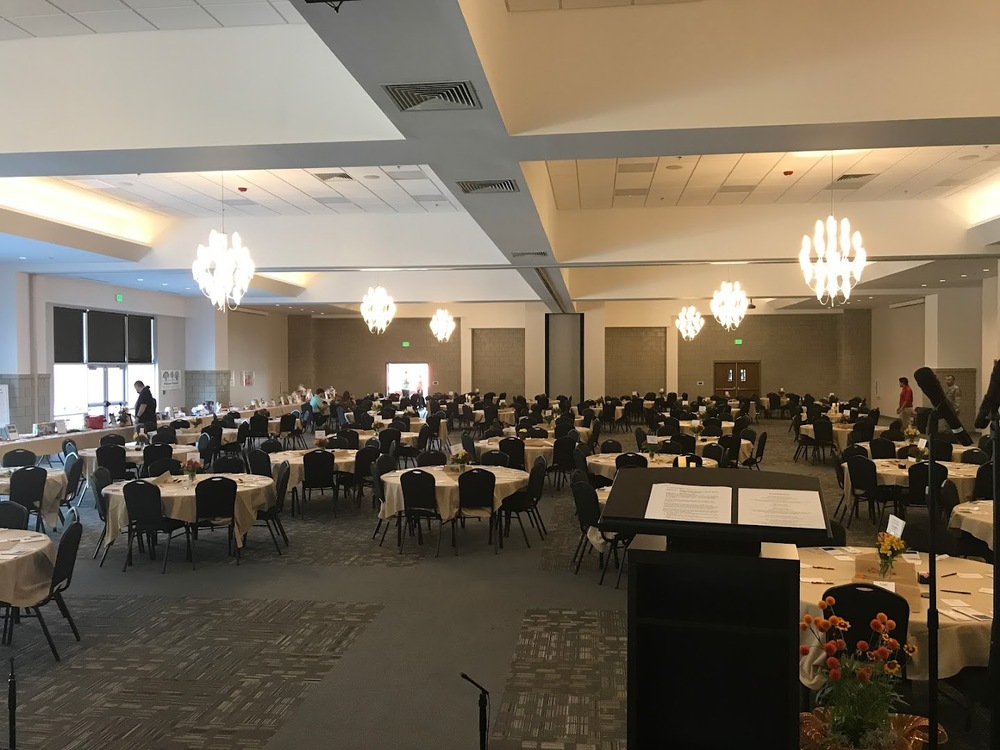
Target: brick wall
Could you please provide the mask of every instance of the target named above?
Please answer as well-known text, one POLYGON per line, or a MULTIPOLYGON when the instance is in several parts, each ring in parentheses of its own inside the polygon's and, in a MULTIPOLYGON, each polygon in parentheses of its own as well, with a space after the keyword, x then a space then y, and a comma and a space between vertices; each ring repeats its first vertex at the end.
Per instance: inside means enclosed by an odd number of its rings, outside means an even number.
POLYGON ((288 377, 292 388, 302 384, 309 388, 334 386, 338 391, 348 390, 355 395, 386 388, 386 365, 391 362, 428 363, 432 383, 438 380, 438 385, 429 384, 429 390, 461 390, 461 321, 456 318, 456 329, 447 343, 439 343, 431 332, 427 318, 400 318, 393 321, 384 334, 376 336, 370 332, 360 317, 321 319, 304 316, 288 316, 288 377), (403 348, 402 341, 409 341, 409 347, 403 348))
POLYGON ((616 327, 605 329, 605 393, 619 396, 637 391, 641 394, 651 391, 657 391, 665 386, 666 360, 666 327, 616 327))
POLYGON ((761 361, 761 394, 784 388, 789 392, 825 395, 832 391, 845 398, 857 395, 869 397, 871 373, 871 316, 868 310, 856 310, 837 315, 752 315, 747 317, 735 332, 725 331, 710 317, 694 341, 679 341, 679 391, 691 393, 711 393, 713 386, 713 365, 715 361, 736 360, 761 361), (734 345, 737 338, 742 339, 743 345, 734 345), (697 386, 697 380, 704 380, 705 386, 697 386))
POLYGON ((186 370, 184 375, 185 397, 185 403, 191 408, 207 400, 212 400, 218 405, 230 405, 230 394, 231 372, 227 370, 186 370))
POLYGON ((34 376, 27 374, 0 374, 0 384, 8 385, 8 392, 10 419, 17 427, 20 434, 30 433, 33 423, 51 421, 51 374, 41 374, 34 376), (37 377, 37 393, 35 389, 35 377, 37 377), (38 411, 36 415, 36 403, 38 411))
MULTIPOLYGON (((515 328, 474 328, 472 332, 472 387, 480 389, 484 393, 488 391, 505 392, 510 396, 523 395, 529 397, 535 394, 525 394, 525 329, 515 328)), ((538 357, 544 356, 544 352, 537 352, 538 357)))

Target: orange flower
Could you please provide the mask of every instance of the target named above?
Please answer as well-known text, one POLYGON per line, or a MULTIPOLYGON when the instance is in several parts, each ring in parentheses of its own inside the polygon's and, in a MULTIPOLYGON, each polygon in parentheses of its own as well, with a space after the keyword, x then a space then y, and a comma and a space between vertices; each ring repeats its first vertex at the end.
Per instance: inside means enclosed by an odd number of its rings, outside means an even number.
POLYGON ((835 643, 831 641, 824 644, 823 649, 830 657, 837 653, 837 647, 835 643))
POLYGON ((917 650, 915 645, 911 643, 904 644, 904 649, 905 653, 909 655, 913 655, 917 650))
POLYGON ((900 664, 895 660, 887 661, 884 667, 886 673, 891 675, 895 675, 899 673, 901 668, 900 664))
POLYGON ((820 600, 817 605, 820 610, 824 610, 828 608, 829 605, 825 602, 826 601, 820 600))
POLYGON ((810 648, 808 645, 801 645, 799 651, 801 656, 805 656, 809 654, 810 648))
POLYGON ((841 670, 836 668, 829 671, 829 678, 834 681, 838 681, 841 677, 841 670))
POLYGON ((891 631, 895 629, 896 627, 896 622, 893 620, 889 619, 885 624, 886 629, 887 631, 891 631))
POLYGON ((845 640, 843 639, 838 639, 836 642, 839 650, 846 650, 847 648, 847 644, 845 640))
POLYGON ((863 640, 858 640, 856 647, 859 652, 865 652, 869 650, 869 645, 867 641, 863 640))
POLYGON ((875 619, 884 624, 885 623, 887 622, 888 618, 884 613, 878 613, 875 619))
POLYGON ((889 638, 886 642, 886 646, 891 650, 897 650, 900 645, 898 641, 894 638, 889 638))
POLYGON ((821 632, 827 632, 830 628, 830 622, 827 620, 821 619, 814 622, 816 626, 821 632))
POLYGON ((838 659, 832 656, 827 658, 826 662, 826 666, 830 669, 835 669, 840 667, 840 663, 838 659))
POLYGON ((809 627, 806 623, 803 622, 799 624, 799 626, 801 631, 806 631, 810 628, 809 627))
POLYGON ((886 647, 882 646, 875 650, 876 659, 882 661, 888 659, 890 652, 886 647))
POLYGON ((827 596, 825 599, 825 603, 829 606, 833 607, 836 603, 835 597, 831 596, 827 596))
POLYGON ((883 624, 877 619, 873 619, 870 623, 870 627, 874 632, 881 633, 884 628, 883 624))
POLYGON ((810 614, 805 614, 803 618, 803 622, 808 625, 809 624, 814 620, 810 614))
POLYGON ((862 667, 857 673, 858 681, 864 683, 870 681, 872 674, 871 669, 867 667, 862 667))

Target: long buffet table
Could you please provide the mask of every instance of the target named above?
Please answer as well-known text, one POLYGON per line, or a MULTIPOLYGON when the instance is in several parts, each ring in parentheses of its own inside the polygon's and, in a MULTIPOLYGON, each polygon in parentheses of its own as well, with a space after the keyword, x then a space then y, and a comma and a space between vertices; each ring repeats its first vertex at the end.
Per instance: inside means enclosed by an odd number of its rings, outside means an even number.
POLYGON ((130 439, 134 434, 135 428, 132 424, 123 427, 107 428, 91 430, 84 430, 40 437, 25 437, 17 440, 0 442, 0 457, 12 450, 20 448, 30 450, 40 457, 61 453, 63 441, 68 438, 73 440, 79 448, 94 448, 99 447, 101 438, 113 434, 119 434, 130 439))

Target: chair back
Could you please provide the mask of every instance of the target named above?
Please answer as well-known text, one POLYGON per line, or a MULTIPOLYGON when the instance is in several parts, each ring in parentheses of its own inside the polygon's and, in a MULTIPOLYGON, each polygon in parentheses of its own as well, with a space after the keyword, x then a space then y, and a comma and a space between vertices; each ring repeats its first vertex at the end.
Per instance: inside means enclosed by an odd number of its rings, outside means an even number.
POLYGON ((573 455, 577 445, 577 441, 571 437, 562 437, 555 440, 553 446, 553 460, 552 465, 563 471, 571 471, 574 467, 574 460, 573 455))
POLYGON ((496 480, 496 476, 492 472, 479 468, 470 468, 458 476, 459 504, 460 509, 469 508, 485 508, 492 511, 496 480))
POLYGON ((596 491, 588 482, 576 482, 571 485, 571 489, 581 530, 584 534, 590 527, 599 525, 601 514, 600 505, 596 491))
POLYGON ((271 462, 268 452, 258 449, 253 449, 247 453, 247 461, 251 474, 273 478, 271 462))
POLYGON ((0 528, 18 530, 26 530, 28 526, 29 514, 28 509, 16 502, 0 501, 0 528))
POLYGON ((128 474, 126 464, 126 452, 123 446, 116 444, 101 445, 96 450, 96 461, 97 465, 108 469, 111 473, 113 480, 119 480, 127 478, 128 474))
POLYGON ((621 444, 619 441, 612 439, 607 439, 601 445, 600 453, 622 453, 623 449, 621 444))
POLYGON ((155 461, 166 458, 171 458, 173 454, 173 447, 168 443, 155 443, 143 447, 143 464, 147 465, 155 461))
POLYGON ((79 452, 77 446, 74 440, 67 438, 62 441, 62 451, 64 458, 72 454, 77 454, 77 456, 79 452))
POLYGON ((9 500, 22 505, 30 511, 40 508, 47 479, 47 473, 45 469, 35 466, 26 466, 17 469, 12 473, 10 479, 9 500))
POLYGON ((418 453, 416 461, 418 467, 425 466, 447 465, 447 457, 443 452, 436 450, 426 450, 418 453))
POLYGON ((703 458, 694 454, 682 454, 675 457, 673 461, 673 467, 679 467, 681 458, 685 458, 685 463, 687 467, 703 467, 703 458))
POLYGON ((896 457, 896 448, 893 441, 880 437, 870 441, 869 446, 869 451, 871 459, 891 459, 896 457))
POLYGON ((828 444, 833 442, 833 426, 829 419, 818 419, 813 423, 814 433, 814 438, 817 443, 824 443, 828 444))
POLYGON ((18 448, 7 452, 3 457, 2 464, 5 468, 15 467, 34 466, 37 462, 37 455, 28 449, 18 448))
POLYGON ((953 448, 952 444, 944 440, 936 438, 932 438, 930 442, 930 448, 933 453, 936 460, 943 461, 952 461, 953 448))
POLYGON ((358 431, 351 429, 346 429, 339 432, 338 436, 345 439, 347 449, 352 450, 358 450, 360 446, 360 437, 358 431))
POLYGON ((125 437, 120 434, 114 433, 101 437, 99 445, 101 446, 112 445, 116 445, 124 447, 126 443, 125 437))
POLYGON ((259 449, 268 454, 275 453, 283 451, 284 447, 280 441, 274 438, 270 438, 261 442, 259 449))
POLYGON ((476 456, 475 441, 469 431, 463 431, 461 438, 462 449, 471 456, 476 456))
POLYGON ((160 476, 165 473, 169 473, 172 475, 179 475, 183 473, 183 469, 181 463, 177 459, 169 458, 157 460, 148 465, 148 477, 154 478, 160 476))
POLYGON ((108 486, 114 482, 108 470, 102 467, 98 467, 90 476, 88 480, 91 491, 95 498, 100 519, 104 521, 106 517, 107 500, 103 497, 103 490, 108 486))
POLYGON ((734 465, 738 463, 742 445, 739 437, 734 435, 724 435, 718 439, 718 444, 723 447, 726 452, 727 458, 728 465, 734 465))
POLYGON ((381 451, 384 454, 388 453, 390 445, 394 442, 398 445, 401 441, 401 431, 398 429, 389 427, 380 431, 379 436, 381 451))
POLYGON ((316 489, 333 487, 335 482, 334 478, 335 470, 335 458, 333 454, 325 450, 317 449, 308 452, 303 455, 303 487, 316 489))
POLYGON ((985 452, 978 448, 969 448, 964 451, 961 457, 961 461, 962 463, 982 465, 990 461, 990 457, 985 452))
POLYGON ((196 509, 196 518, 200 519, 217 518, 232 518, 235 510, 235 502, 237 491, 237 483, 232 478, 217 476, 212 476, 199 482, 195 487, 196 509))
POLYGON ((249 418, 249 436, 252 438, 266 438, 268 435, 269 420, 268 416, 261 414, 255 414, 249 418))
POLYGON ((672 442, 675 442, 683 448, 682 453, 696 453, 696 447, 697 441, 695 436, 685 433, 680 433, 672 437, 672 442))
MULTIPOLYGON (((841 461, 838 463, 844 463, 853 456, 861 456, 867 458, 869 457, 869 451, 862 446, 857 444, 846 447, 841 453, 841 461)), ((889 457, 895 457, 895 453, 893 448, 893 455, 889 457)))
POLYGON ((77 521, 68 526, 63 532, 58 545, 50 588, 50 593, 66 591, 71 583, 82 534, 82 524, 77 521))
POLYGON ((372 475, 372 469, 374 464, 381 455, 391 457, 396 464, 396 457, 389 452, 382 453, 379 447, 371 446, 367 446, 358 450, 355 455, 354 473, 355 481, 361 481, 366 479, 372 475))
POLYGON ((636 444, 636 451, 641 451, 646 442, 647 433, 641 428, 636 428, 634 432, 636 444))
POLYGON ((948 470, 945 466, 935 463, 932 468, 928 461, 920 461, 915 463, 908 468, 908 486, 906 505, 911 506, 923 506, 927 504, 926 491, 930 481, 939 489, 948 479, 948 470))
MULTIPOLYGON (((859 640, 871 641, 871 630, 863 625, 879 614, 885 614, 887 618, 895 621, 896 627, 890 635, 902 644, 907 644, 908 626, 910 610, 907 600, 899 594, 865 582, 860 582, 831 587, 825 591, 822 598, 833 596, 836 602, 834 608, 836 615, 854 624, 848 631, 837 636, 844 638, 850 651, 854 650, 859 640)), ((901 647, 895 657, 901 664, 905 663, 906 653, 901 647)))
POLYGON ((509 467, 510 463, 510 456, 499 450, 489 450, 481 454, 479 463, 484 466, 496 466, 509 467))
POLYGON ((755 444, 757 435, 755 430, 750 428, 745 428, 739 432, 739 436, 742 440, 746 440, 755 444))
POLYGON ((726 453, 725 448, 717 443, 709 444, 704 447, 702 453, 703 458, 713 460, 721 467, 725 465, 726 461, 726 453))
POLYGON ((215 474, 240 474, 246 472, 246 466, 242 457, 236 456, 219 456, 211 463, 211 471, 215 474))
POLYGON ((989 462, 981 465, 977 471, 974 487, 974 499, 979 500, 994 500, 993 494, 993 463, 989 462))
POLYGON ((846 464, 852 487, 852 492, 866 492, 878 488, 877 467, 869 457, 858 455, 848 457, 846 464))
POLYGON ((288 461, 282 461, 274 471, 275 480, 275 498, 274 513, 282 513, 287 493, 290 473, 290 467, 288 461))
POLYGON ((756 444, 755 451, 755 459, 758 464, 763 459, 767 440, 767 431, 761 433, 756 444))
POLYGON ((153 443, 173 444, 177 443, 176 429, 172 426, 158 427, 152 436, 153 443))
POLYGON ((514 437, 507 437, 500 440, 498 446, 499 451, 507 455, 509 459, 508 466, 512 468, 521 469, 525 469, 525 444, 521 439, 514 437))
POLYGON ((640 454, 631 452, 621 454, 616 457, 615 461, 617 469, 632 468, 646 468, 648 464, 647 458, 640 454))
POLYGON ((436 504, 435 483, 434 476, 423 469, 413 469, 403 473, 400 477, 400 482, 403 496, 404 510, 408 513, 414 510, 419 510, 436 512, 437 508, 436 504))
POLYGON ((125 484, 123 488, 124 499, 130 523, 155 525, 161 523, 163 518, 161 499, 161 492, 159 486, 144 480, 135 480, 125 484))

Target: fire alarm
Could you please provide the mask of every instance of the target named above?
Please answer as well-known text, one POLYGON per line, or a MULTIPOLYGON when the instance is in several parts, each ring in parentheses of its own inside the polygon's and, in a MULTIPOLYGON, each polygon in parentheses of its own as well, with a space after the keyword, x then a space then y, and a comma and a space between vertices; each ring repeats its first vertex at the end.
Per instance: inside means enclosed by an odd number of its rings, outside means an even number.
POLYGON ((242 186, 237 188, 239 192, 243 193, 247 192, 247 187, 242 186))
POLYGON ((791 170, 785 170, 783 173, 784 176, 789 176, 793 175, 793 171, 791 170))

